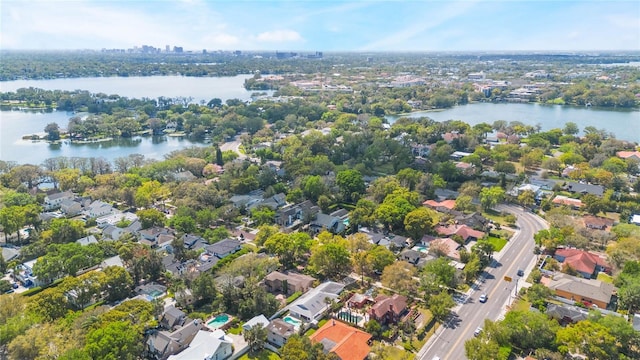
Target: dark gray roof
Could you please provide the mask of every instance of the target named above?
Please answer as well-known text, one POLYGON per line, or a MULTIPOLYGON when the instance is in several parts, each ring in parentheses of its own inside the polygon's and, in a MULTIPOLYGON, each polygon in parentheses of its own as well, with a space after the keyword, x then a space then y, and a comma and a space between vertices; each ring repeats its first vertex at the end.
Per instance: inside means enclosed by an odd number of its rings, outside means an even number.
POLYGON ((554 304, 550 302, 547 307, 546 314, 549 316, 560 320, 565 319, 569 319, 573 322, 578 322, 587 319, 588 315, 588 311, 575 306, 554 304))
POLYGON ((604 187, 600 185, 586 184, 575 182, 570 182, 566 184, 565 188, 569 191, 576 193, 588 194, 592 194, 598 196, 602 196, 604 193, 604 187))
POLYGON ((212 254, 226 254, 234 251, 241 245, 240 241, 233 239, 225 239, 216 243, 206 246, 206 251, 212 254))

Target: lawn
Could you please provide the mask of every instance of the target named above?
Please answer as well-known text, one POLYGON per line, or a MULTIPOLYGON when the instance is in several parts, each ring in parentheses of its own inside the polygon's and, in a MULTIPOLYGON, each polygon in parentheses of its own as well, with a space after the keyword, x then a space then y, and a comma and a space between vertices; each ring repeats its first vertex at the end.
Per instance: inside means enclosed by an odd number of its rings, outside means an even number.
POLYGON ((506 245, 507 241, 506 239, 499 238, 491 236, 487 236, 487 241, 492 245, 495 252, 499 252, 506 245))
POLYGON ((279 355, 273 352, 266 350, 264 350, 256 354, 252 354, 248 353, 239 358, 239 360, 279 360, 281 359, 279 355))
POLYGON ((605 283, 613 283, 613 278, 607 274, 605 273, 600 272, 599 274, 598 272, 597 280, 599 280, 605 283))

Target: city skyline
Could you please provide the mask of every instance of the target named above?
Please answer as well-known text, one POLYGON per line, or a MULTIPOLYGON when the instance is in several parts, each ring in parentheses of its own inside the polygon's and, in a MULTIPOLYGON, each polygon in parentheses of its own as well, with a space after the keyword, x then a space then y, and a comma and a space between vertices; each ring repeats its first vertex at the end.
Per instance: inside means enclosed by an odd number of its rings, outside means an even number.
POLYGON ((349 51, 549 51, 640 50, 640 2, 634 1, 349 1, 160 1, 86 1, 41 2, 25 1, 4 1, 0 10, 0 49, 27 49, 31 50, 129 48, 144 44, 165 49, 166 45, 182 47, 186 50, 349 51))

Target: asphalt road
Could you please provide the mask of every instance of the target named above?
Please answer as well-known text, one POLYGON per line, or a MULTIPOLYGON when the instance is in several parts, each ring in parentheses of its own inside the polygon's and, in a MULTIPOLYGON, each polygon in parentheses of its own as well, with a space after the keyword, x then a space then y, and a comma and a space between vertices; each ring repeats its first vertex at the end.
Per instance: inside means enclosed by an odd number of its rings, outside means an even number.
POLYGON ((496 320, 504 316, 507 306, 513 301, 517 284, 519 290, 524 279, 517 276, 518 269, 524 269, 526 277, 535 265, 536 256, 533 251, 535 246, 533 236, 537 231, 549 227, 544 220, 518 206, 508 205, 500 205, 497 209, 510 212, 516 215, 518 229, 511 240, 499 254, 494 255, 494 261, 491 266, 487 267, 481 278, 468 293, 468 298, 459 299, 459 305, 455 308, 448 322, 442 325, 421 349, 416 358, 420 360, 431 360, 435 358, 457 360, 466 359, 464 347, 465 341, 473 337, 477 327, 483 326, 485 319, 496 320), (482 293, 487 294, 488 299, 486 303, 480 303, 478 299, 482 293), (510 282, 505 281, 504 276, 510 276, 514 281, 510 282))

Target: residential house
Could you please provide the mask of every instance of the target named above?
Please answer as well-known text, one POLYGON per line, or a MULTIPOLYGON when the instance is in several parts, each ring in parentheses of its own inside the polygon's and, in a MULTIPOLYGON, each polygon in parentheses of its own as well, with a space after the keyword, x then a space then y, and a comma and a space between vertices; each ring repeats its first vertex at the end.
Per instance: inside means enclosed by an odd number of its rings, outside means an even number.
POLYGON ((204 246, 205 252, 220 259, 221 259, 238 251, 241 250, 241 245, 240 241, 234 239, 230 239, 226 238, 213 244, 204 246))
POLYGON ((528 191, 533 193, 534 195, 534 199, 539 199, 541 198, 543 194, 542 189, 540 186, 528 183, 529 184, 522 184, 522 185, 518 187, 514 187, 509 193, 511 195, 516 197, 523 193, 528 191))
POLYGON ((75 196, 72 192, 67 191, 63 192, 59 192, 47 195, 44 199, 44 205, 43 207, 45 211, 51 211, 60 208, 61 204, 64 200, 73 200, 75 196))
POLYGON ((552 201, 553 204, 560 205, 568 206, 574 209, 579 209, 584 205, 580 199, 569 198, 569 197, 561 195, 557 195, 552 201))
POLYGON ((183 182, 190 181, 196 179, 196 176, 191 172, 187 170, 186 171, 178 172, 171 174, 170 174, 166 176, 167 180, 179 182, 183 182))
POLYGON ((573 193, 587 194, 591 194, 600 197, 602 197, 604 193, 604 187, 600 185, 589 184, 585 183, 573 182, 569 182, 565 185, 565 189, 573 193))
POLYGON ((165 308, 163 313, 161 316, 159 323, 163 328, 167 329, 172 330, 176 327, 180 327, 184 325, 187 319, 187 315, 181 310, 172 305, 165 308))
POLYGON ((596 277, 599 272, 611 272, 611 267, 604 258, 600 256, 587 251, 573 248, 560 248, 555 251, 554 257, 558 262, 575 270, 584 278, 588 279, 596 277))
POLYGON ((268 324, 266 328, 267 332, 267 340, 269 343, 278 347, 282 347, 290 337, 296 333, 294 325, 288 323, 279 318, 273 320, 268 324))
POLYGON ((320 210, 319 207, 315 206, 311 201, 307 200, 306 201, 296 204, 284 206, 276 211, 275 219, 275 223, 282 227, 288 228, 292 229, 304 223, 306 218, 310 221, 320 210))
POLYGON ((395 294, 391 297, 381 294, 376 297, 374 305, 370 308, 368 312, 372 319, 374 319, 380 323, 383 324, 397 323, 407 311, 407 299, 404 295, 395 294))
POLYGON ((476 172, 476 168, 474 164, 463 162, 456 162, 455 164, 455 168, 459 170, 462 174, 466 176, 470 176, 474 174, 476 172))
POLYGON ((602 230, 606 230, 607 227, 612 227, 614 220, 607 218, 594 216, 590 215, 583 216, 583 221, 586 228, 593 229, 602 230))
POLYGON ((266 291, 276 294, 282 293, 287 296, 291 296, 293 293, 298 292, 305 293, 313 284, 316 279, 310 276, 291 272, 286 273, 282 273, 278 271, 272 271, 262 280, 266 291))
POLYGON ((254 317, 243 324, 242 327, 245 330, 249 330, 255 326, 259 326, 263 328, 269 325, 269 320, 262 314, 259 315, 254 317))
POLYGON ((575 306, 564 304, 559 304, 549 303, 545 311, 546 315, 552 318, 557 320, 561 325, 566 326, 566 325, 576 323, 580 321, 588 319, 588 310, 575 306))
MULTIPOLYGON (((83 212, 88 218, 95 218, 97 219, 101 217, 119 212, 118 210, 114 209, 112 205, 109 204, 102 201, 96 200, 91 203, 91 204, 87 206, 83 212)), ((119 221, 119 219, 115 221, 119 221)))
POLYGON ((607 309, 612 300, 613 296, 616 292, 616 288, 613 284, 591 279, 586 279, 561 273, 557 273, 551 278, 543 277, 541 283, 545 285, 550 289, 554 291, 557 296, 573 301, 582 303, 588 306, 594 305, 602 309, 607 309))
POLYGON ((121 239, 119 238, 126 233, 125 229, 112 225, 107 225, 102 231, 103 239, 108 240, 106 239, 115 240, 121 239))
POLYGON ((465 157, 472 155, 472 153, 465 152, 459 151, 455 151, 450 155, 450 159, 456 161, 458 161, 464 158, 465 157))
POLYGON ((538 186, 542 190, 548 191, 552 191, 556 185, 558 183, 554 180, 550 179, 544 179, 539 177, 533 176, 528 180, 530 184, 538 186))
POLYGON ((437 211, 445 213, 449 213, 452 210, 454 210, 456 204, 456 200, 452 199, 448 199, 443 201, 429 200, 423 202, 423 205, 433 209, 437 211))
POLYGON ((322 213, 318 213, 313 221, 311 221, 310 226, 311 231, 316 234, 322 232, 320 231, 326 230, 332 233, 337 234, 342 233, 346 229, 346 225, 344 221, 339 217, 326 214, 322 213))
POLYGON ((484 238, 486 235, 484 232, 476 230, 466 225, 461 225, 458 224, 454 225, 440 225, 436 226, 435 230, 438 234, 449 237, 455 235, 460 236, 464 241, 466 243, 470 241, 473 241, 484 238))
POLYGON ((620 151, 615 154, 619 157, 626 160, 627 159, 634 159, 640 161, 640 151, 620 151))
POLYGON ((334 353, 342 360, 363 360, 367 358, 370 351, 369 340, 372 338, 370 334, 336 320, 332 319, 310 336, 312 342, 322 344, 325 352, 330 352, 334 353))
POLYGON ((248 207, 253 204, 259 202, 263 200, 264 191, 260 190, 254 190, 247 194, 239 195, 234 195, 229 199, 234 207, 239 208, 248 207))
POLYGON ((267 198, 264 198, 259 201, 253 202, 247 206, 248 211, 253 209, 264 206, 270 208, 271 210, 275 210, 285 205, 286 205, 286 195, 283 193, 279 193, 267 198))
POLYGON ((101 262, 100 267, 101 268, 103 269, 110 266, 116 266, 123 267, 124 269, 124 264, 122 260, 119 255, 117 255, 106 259, 101 262))
POLYGON ((148 336, 145 343, 145 347, 147 358, 158 360, 166 360, 172 355, 177 354, 187 348, 197 334, 203 327, 203 322, 198 319, 189 322, 172 332, 166 331, 161 331, 151 332, 148 336))
POLYGON ((97 244, 98 242, 95 236, 94 235, 90 235, 76 240, 76 243, 80 244, 82 246, 86 246, 90 244, 97 244))
POLYGON ((328 309, 327 299, 332 300, 336 300, 344 288, 344 284, 329 281, 319 285, 318 287, 311 289, 291 304, 289 305, 290 315, 299 319, 309 322, 315 323, 321 318, 328 309))
POLYGON ((196 250, 204 248, 208 243, 205 239, 199 236, 192 234, 184 234, 181 238, 182 242, 183 240, 184 247, 190 250, 196 250))
POLYGON ((73 199, 65 198, 60 203, 60 211, 66 215, 64 216, 71 217, 76 216, 82 212, 82 206, 80 202, 73 199))
POLYGON ((3 259, 7 262, 8 262, 19 257, 20 255, 20 250, 16 248, 2 247, 1 248, 1 252, 3 259))
POLYGON ((442 139, 447 143, 449 144, 450 143, 454 140, 463 137, 463 134, 461 134, 457 132, 453 131, 455 132, 448 132, 441 135, 442 139))
POLYGON ((374 303, 375 301, 370 295, 366 294, 354 293, 351 297, 347 302, 348 306, 351 308, 358 308, 358 309, 362 308, 368 303, 374 303))
POLYGON ((119 210, 112 208, 110 204, 106 204, 107 206, 100 207, 106 211, 107 207, 111 207, 111 212, 105 215, 100 216, 96 218, 96 223, 99 228, 104 228, 110 225, 114 226, 120 223, 127 222, 129 225, 139 219, 136 214, 129 212, 120 212, 119 210))
MULTIPOLYGON (((147 245, 153 248, 157 248, 163 235, 167 235, 172 238, 168 241, 172 241, 175 235, 173 231, 167 228, 155 226, 147 229, 139 230, 137 233, 140 243, 147 245)), ((167 242, 163 238, 163 242, 167 242)))
POLYGON ((480 229, 484 230, 489 222, 489 220, 477 212, 470 214, 463 214, 455 216, 454 220, 455 220, 456 224, 463 225, 477 230, 480 229))
POLYGON ((225 334, 223 330, 218 329, 211 332, 203 330, 198 331, 194 338, 189 344, 188 348, 176 355, 172 355, 167 359, 171 360, 192 360, 196 359, 211 360, 223 360, 229 358, 233 353, 233 340, 225 334))
POLYGON ((375 232, 370 232, 366 229, 361 229, 360 232, 366 234, 372 244, 383 246, 392 249, 402 249, 409 245, 409 238, 403 236, 392 234, 393 233, 386 234, 375 232))
POLYGON ((450 238, 439 238, 430 242, 429 252, 437 256, 445 256, 450 259, 457 261, 460 261, 460 255, 459 250, 463 247, 454 240, 450 238))

